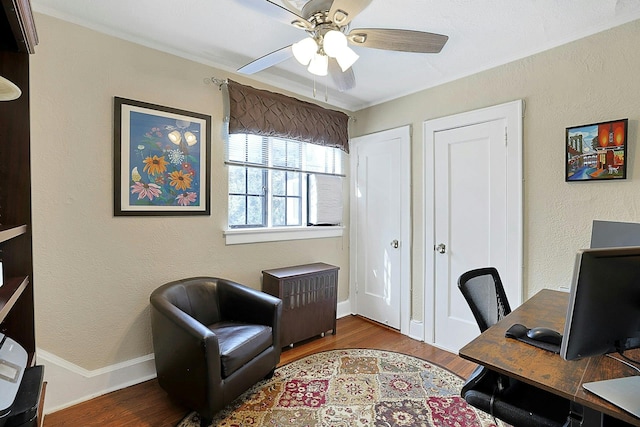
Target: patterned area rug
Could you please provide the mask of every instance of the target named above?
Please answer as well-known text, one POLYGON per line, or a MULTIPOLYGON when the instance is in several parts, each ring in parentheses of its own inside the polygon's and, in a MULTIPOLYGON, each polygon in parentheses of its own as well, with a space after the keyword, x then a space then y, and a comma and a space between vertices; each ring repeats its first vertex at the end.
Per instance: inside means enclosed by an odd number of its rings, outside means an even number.
MULTIPOLYGON (((278 368, 272 379, 262 381, 246 392, 219 414, 211 426, 335 426, 339 427, 368 426, 497 427, 492 417, 468 405, 459 395, 464 380, 449 371, 412 356, 387 351, 363 349, 349 349, 323 352, 312 355, 278 368)), ((191 413, 176 427, 200 427, 197 413, 191 413)))

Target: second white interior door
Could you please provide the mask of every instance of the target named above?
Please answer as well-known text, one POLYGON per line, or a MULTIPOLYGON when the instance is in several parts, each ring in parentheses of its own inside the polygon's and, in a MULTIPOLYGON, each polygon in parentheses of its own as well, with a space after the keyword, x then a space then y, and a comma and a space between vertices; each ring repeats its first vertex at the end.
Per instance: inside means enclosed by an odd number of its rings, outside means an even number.
POLYGON ((410 237, 408 220, 409 210, 409 128, 401 128, 355 138, 352 144, 354 160, 355 187, 352 196, 353 257, 353 279, 355 283, 356 313, 404 332, 409 322, 409 262, 410 237), (403 321, 401 314, 403 309, 406 315, 403 321))

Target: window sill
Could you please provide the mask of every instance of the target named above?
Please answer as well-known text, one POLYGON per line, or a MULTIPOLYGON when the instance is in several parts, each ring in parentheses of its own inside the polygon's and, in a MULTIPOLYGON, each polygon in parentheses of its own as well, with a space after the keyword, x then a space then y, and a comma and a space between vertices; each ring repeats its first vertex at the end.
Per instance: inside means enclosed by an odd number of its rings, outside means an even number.
POLYGON ((267 242, 293 240, 299 240, 320 238, 341 237, 344 231, 344 226, 319 226, 317 227, 287 227, 264 229, 230 229, 223 232, 227 245, 267 242))

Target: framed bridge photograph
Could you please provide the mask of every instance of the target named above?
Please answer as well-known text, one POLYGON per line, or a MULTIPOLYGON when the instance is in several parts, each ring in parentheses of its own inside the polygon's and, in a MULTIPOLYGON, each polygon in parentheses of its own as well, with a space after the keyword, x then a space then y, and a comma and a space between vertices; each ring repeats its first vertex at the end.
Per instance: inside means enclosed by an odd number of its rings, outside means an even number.
POLYGON ((569 182, 580 181, 611 180, 626 179, 627 133, 628 118, 603 122, 566 128, 566 166, 565 181, 569 182))

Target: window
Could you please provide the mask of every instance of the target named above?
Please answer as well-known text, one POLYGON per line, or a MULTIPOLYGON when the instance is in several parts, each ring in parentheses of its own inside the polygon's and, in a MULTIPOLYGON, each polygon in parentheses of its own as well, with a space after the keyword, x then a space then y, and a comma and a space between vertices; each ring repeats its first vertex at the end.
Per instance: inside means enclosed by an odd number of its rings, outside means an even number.
POLYGON ((231 134, 228 138, 226 155, 227 159, 229 183, 228 222, 230 229, 253 228, 302 227, 307 226, 307 180, 310 173, 342 175, 343 153, 340 149, 285 139, 247 134, 231 134))

